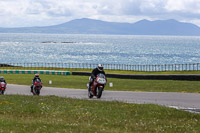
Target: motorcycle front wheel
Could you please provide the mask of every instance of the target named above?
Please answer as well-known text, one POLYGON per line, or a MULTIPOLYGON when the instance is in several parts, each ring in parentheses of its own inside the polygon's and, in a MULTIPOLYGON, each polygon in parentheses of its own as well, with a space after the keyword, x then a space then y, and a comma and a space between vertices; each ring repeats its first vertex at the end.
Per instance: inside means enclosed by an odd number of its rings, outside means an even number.
POLYGON ((97 92, 96 90, 97 94, 97 98, 101 98, 102 94, 103 88, 99 87, 97 87, 97 92))
POLYGON ((40 95, 40 89, 36 89, 34 86, 33 91, 33 95, 40 95))
POLYGON ((0 90, 0 95, 4 95, 4 90, 0 90))
POLYGON ((89 98, 93 98, 93 95, 91 94, 89 88, 88 91, 88 96, 89 98))
POLYGON ((40 90, 38 89, 36 89, 36 95, 40 95, 40 90))

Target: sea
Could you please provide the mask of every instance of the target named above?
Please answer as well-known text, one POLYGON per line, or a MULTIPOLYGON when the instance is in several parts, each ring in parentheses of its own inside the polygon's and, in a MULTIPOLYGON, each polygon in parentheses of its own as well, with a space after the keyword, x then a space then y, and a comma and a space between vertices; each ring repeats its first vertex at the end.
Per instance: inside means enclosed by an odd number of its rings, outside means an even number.
POLYGON ((96 64, 100 63, 105 64, 119 64, 140 65, 175 64, 200 63, 200 36, 157 36, 135 35, 99 35, 77 34, 35 34, 29 33, 25 34, 17 33, 0 33, 0 63, 33 63, 37 62, 46 63, 92 63, 96 64))

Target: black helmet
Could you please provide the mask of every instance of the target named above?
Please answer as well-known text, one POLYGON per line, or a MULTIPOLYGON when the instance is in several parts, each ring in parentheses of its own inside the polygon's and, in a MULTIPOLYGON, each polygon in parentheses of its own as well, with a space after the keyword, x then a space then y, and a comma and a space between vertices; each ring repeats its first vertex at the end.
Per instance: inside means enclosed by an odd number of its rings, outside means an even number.
POLYGON ((98 64, 97 70, 98 69, 99 71, 103 71, 103 65, 102 64, 98 64))

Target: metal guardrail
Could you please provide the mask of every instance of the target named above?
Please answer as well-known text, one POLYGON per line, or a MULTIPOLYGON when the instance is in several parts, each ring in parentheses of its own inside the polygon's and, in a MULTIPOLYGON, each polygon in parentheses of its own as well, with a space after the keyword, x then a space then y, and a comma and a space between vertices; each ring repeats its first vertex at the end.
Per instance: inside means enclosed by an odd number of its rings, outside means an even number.
MULTIPOLYGON (((192 64, 172 64, 154 65, 136 65, 118 64, 103 64, 104 68, 104 69, 113 70, 119 70, 136 71, 147 71, 145 72, 152 71, 199 71, 200 69, 200 63, 194 63, 192 64)), ((54 69, 55 68, 75 68, 88 69, 92 69, 96 67, 97 67, 98 64, 82 63, 1 63, 0 65, 0 69, 4 67, 20 67, 35 68, 39 69, 50 68, 54 69)))
MULTIPOLYGON (((176 74, 160 75, 148 75, 142 74, 144 75, 132 74, 116 74, 106 73, 106 77, 112 78, 127 79, 137 79, 152 80, 180 80, 195 81, 200 81, 200 75, 198 74, 189 74, 185 75, 181 74, 176 74)), ((72 75, 88 76, 92 75, 91 74, 90 72, 73 72, 72 70, 72 75)))

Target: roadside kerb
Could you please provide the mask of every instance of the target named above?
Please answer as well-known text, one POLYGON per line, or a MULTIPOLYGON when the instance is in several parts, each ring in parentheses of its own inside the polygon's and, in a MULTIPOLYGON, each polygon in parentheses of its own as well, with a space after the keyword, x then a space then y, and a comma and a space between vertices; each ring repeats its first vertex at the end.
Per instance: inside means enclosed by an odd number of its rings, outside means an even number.
POLYGON ((40 74, 55 75, 70 75, 70 72, 68 71, 56 71, 42 70, 0 70, 0 74, 36 74, 36 73, 40 74))

